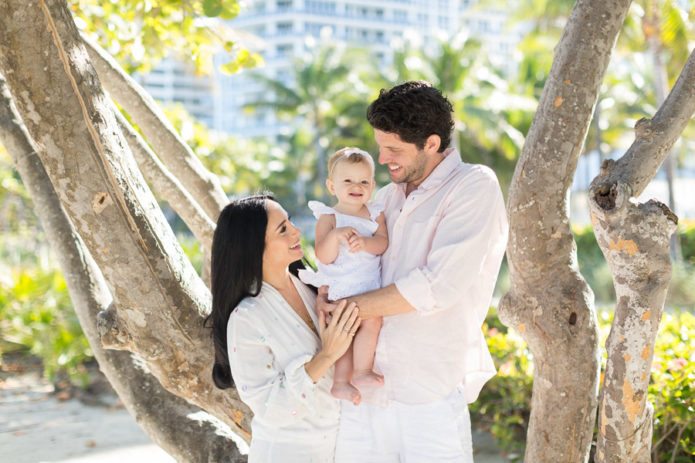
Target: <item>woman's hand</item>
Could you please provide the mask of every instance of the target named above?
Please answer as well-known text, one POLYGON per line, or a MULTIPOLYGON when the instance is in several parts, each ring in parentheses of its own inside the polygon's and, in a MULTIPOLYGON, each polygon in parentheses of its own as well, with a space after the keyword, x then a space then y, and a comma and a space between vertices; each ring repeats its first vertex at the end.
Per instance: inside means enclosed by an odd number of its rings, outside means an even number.
POLYGON ((321 353, 329 358, 332 364, 345 353, 349 346, 360 324, 359 311, 354 301, 348 305, 346 300, 342 300, 332 312, 332 316, 329 322, 326 321, 326 312, 318 310, 319 332, 322 343, 321 353))

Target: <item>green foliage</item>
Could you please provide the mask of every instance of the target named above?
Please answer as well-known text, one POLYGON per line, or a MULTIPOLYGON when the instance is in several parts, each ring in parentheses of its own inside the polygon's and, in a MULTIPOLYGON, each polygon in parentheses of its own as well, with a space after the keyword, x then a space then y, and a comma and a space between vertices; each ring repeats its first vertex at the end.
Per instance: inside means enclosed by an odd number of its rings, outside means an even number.
POLYGON ((38 220, 33 210, 30 198, 15 168, 12 160, 0 140, 0 211, 2 211, 0 218, 0 230, 3 234, 20 230, 26 230, 37 226, 38 220))
POLYGON ((127 72, 146 72, 157 62, 174 50, 178 58, 191 63, 199 72, 209 72, 212 68, 212 55, 223 48, 229 54, 229 61, 221 67, 227 72, 235 72, 242 68, 250 68, 262 62, 261 56, 250 52, 239 43, 236 34, 226 22, 238 16, 240 8, 238 0, 150 0, 145 2, 137 0, 70 0, 69 4, 79 28, 88 34, 96 36, 98 42, 117 59, 127 72))
POLYGON ((7 267, 0 268, 0 338, 2 345, 26 348, 32 354, 40 357, 43 361, 44 373, 48 378, 53 379, 60 373, 66 374, 74 381, 79 381, 86 387, 87 373, 82 364, 92 357, 91 349, 82 331, 72 306, 63 277, 58 269, 36 266, 11 269, 7 267))
POLYGON ((661 328, 656 343, 656 349, 652 372, 652 380, 649 387, 649 398, 654 406, 654 442, 652 450, 653 461, 657 463, 674 462, 681 463, 692 462, 695 455, 695 384, 695 352, 692 348, 692 342, 695 337, 695 316, 687 312, 666 313, 662 319, 661 328))
MULTIPOLYGON (((168 119, 180 134, 182 138, 198 156, 205 167, 219 177, 222 187, 228 195, 237 196, 246 195, 265 190, 272 191, 289 212, 296 213, 298 206, 305 207, 304 203, 299 205, 294 190, 300 165, 303 161, 302 152, 293 153, 290 149, 284 149, 265 140, 256 140, 233 137, 215 133, 202 124, 197 123, 180 104, 166 106, 164 111, 168 119)), ((181 231, 186 227, 177 221, 175 231, 181 231)), ((293 137, 300 137, 301 133, 296 133, 293 137)))
POLYGON ((679 221, 678 229, 681 239, 681 245, 684 261, 695 265, 695 219, 686 220, 688 219, 679 221))
MULTIPOLYGON (((695 338, 695 315, 685 311, 673 311, 664 314, 655 345, 655 352, 648 394, 648 399, 654 406, 653 462, 690 462, 695 454, 695 393, 695 353, 690 346, 695 338)), ((497 375, 486 384, 476 402, 470 405, 473 423, 490 431, 503 449, 516 455, 523 449, 530 411, 533 370, 533 358, 531 352, 519 336, 502 325, 497 318, 495 309, 491 309, 483 327, 483 331, 498 371, 497 375)), ((612 312, 604 309, 599 311, 599 326, 601 334, 602 356, 602 373, 605 368, 605 340, 608 335, 613 318, 612 312)))
POLYGON ((278 117, 290 124, 290 134, 284 137, 279 147, 287 153, 288 169, 295 177, 294 191, 298 202, 303 205, 308 199, 325 197, 325 165, 330 154, 345 146, 356 146, 369 150, 374 143, 370 132, 367 137, 365 115, 368 99, 368 88, 362 80, 361 71, 370 60, 364 50, 347 48, 343 43, 333 41, 328 37, 323 37, 320 42, 310 37, 305 42, 307 51, 294 60, 290 81, 270 78, 260 73, 250 75, 267 89, 261 99, 248 103, 245 108, 249 113, 265 108, 273 109, 278 117))
POLYGON ((502 449, 517 454, 523 448, 530 411, 533 371, 532 356, 525 343, 516 333, 507 329, 497 318, 496 310, 492 307, 483 327, 484 335, 499 373, 485 385, 476 401, 469 405, 472 416, 472 423, 491 432, 502 449))

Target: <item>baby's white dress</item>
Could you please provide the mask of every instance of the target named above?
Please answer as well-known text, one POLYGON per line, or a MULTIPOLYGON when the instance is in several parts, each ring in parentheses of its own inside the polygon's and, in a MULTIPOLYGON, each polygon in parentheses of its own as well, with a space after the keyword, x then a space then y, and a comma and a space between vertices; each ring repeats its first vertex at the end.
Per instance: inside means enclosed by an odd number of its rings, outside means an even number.
MULTIPOLYGON (((364 250, 353 253, 349 252, 349 246, 341 243, 339 247, 338 255, 333 263, 325 265, 317 259, 316 263, 318 270, 314 272, 310 270, 299 270, 299 277, 305 283, 318 287, 325 285, 329 286, 329 300, 335 300, 375 290, 381 288, 381 273, 380 256, 372 254, 364 250)), ((336 228, 349 226, 354 228, 364 237, 372 237, 379 226, 376 219, 382 211, 383 207, 371 201, 366 204, 370 214, 369 219, 344 214, 318 201, 311 201, 307 204, 317 219, 322 215, 330 214, 335 216, 336 228)))

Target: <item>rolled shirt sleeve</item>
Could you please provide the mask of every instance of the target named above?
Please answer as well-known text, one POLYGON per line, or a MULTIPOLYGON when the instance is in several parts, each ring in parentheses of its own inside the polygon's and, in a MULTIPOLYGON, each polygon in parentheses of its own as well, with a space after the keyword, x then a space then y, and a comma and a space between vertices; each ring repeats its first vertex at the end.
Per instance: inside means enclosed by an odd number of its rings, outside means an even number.
MULTIPOLYGON (((436 228, 427 256, 425 265, 418 266, 394 282, 400 293, 418 312, 425 313, 446 309, 461 303, 479 282, 482 275, 490 265, 485 265, 492 260, 496 272, 506 245, 507 223, 504 202, 499 185, 491 170, 480 170, 474 181, 465 183, 465 187, 450 196, 450 202, 442 215, 437 218, 436 228)), ((493 282, 496 275, 491 275, 493 282)))

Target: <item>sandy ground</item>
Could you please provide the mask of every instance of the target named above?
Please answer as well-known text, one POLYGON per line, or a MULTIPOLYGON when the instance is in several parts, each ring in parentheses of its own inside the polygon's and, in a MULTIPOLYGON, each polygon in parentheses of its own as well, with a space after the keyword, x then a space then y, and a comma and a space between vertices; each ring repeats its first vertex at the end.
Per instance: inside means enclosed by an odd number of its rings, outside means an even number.
MULTIPOLYGON (((126 461, 130 463, 172 463, 174 459, 152 443, 120 403, 115 395, 104 393, 81 399, 69 398, 69 394, 54 393, 54 387, 41 378, 37 371, 28 371, 0 379, 0 463, 33 463, 44 462, 85 463, 90 462, 113 463, 126 461)), ((474 431, 475 463, 506 463, 489 434, 474 431)))

